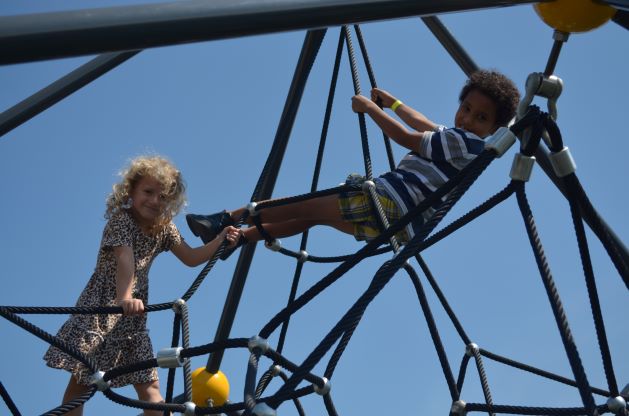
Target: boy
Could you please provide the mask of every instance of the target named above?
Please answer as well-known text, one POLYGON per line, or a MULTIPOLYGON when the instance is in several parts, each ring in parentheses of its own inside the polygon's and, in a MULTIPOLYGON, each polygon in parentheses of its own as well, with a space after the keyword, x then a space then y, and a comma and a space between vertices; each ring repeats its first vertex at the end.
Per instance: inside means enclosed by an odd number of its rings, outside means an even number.
MULTIPOLYGON (((519 92, 511 80, 496 71, 480 70, 471 75, 459 94, 459 107, 456 113, 453 128, 446 128, 433 122, 386 91, 376 88, 371 91, 371 100, 358 94, 352 98, 352 108, 355 112, 368 114, 384 133, 400 145, 410 150, 395 169, 374 179, 378 196, 389 222, 393 223, 439 188, 484 150, 484 138, 494 133, 498 127, 506 126, 515 114, 519 99, 519 92), (376 105, 379 98, 384 108, 389 108, 413 130, 411 131, 376 105)), ((315 225, 327 225, 354 236, 358 240, 374 239, 379 233, 378 222, 372 209, 369 194, 362 191, 345 191, 338 195, 331 195, 275 207, 266 208, 260 212, 262 224, 267 233, 276 238, 299 234, 315 225)), ((232 211, 225 211, 208 216, 189 214, 186 218, 191 231, 205 242, 210 241, 226 226, 231 225, 247 210, 243 207, 232 211)), ((435 209, 431 208, 423 212, 423 217, 410 224, 396 235, 400 243, 405 243, 413 237, 415 229, 431 216, 435 209)), ((239 245, 263 239, 256 227, 243 229, 239 245)), ((360 180, 358 175, 353 174, 348 177, 348 182, 360 180)), ((221 258, 226 259, 233 250, 228 250, 221 258)), ((251 226, 252 222, 248 217, 247 221, 251 226)))

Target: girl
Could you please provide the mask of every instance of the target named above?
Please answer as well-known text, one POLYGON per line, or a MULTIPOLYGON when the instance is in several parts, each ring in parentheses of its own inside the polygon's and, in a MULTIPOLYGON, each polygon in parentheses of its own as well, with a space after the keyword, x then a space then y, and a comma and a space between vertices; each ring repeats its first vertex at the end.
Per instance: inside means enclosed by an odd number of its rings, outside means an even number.
MULTIPOLYGON (((239 229, 228 227, 205 245, 193 249, 184 241, 172 220, 185 204, 185 184, 179 171, 166 159, 156 156, 150 157, 142 156, 133 160, 121 174, 122 180, 114 186, 107 200, 105 217, 108 221, 104 228, 95 270, 77 302, 76 307, 121 306, 124 315, 72 315, 56 335, 92 357, 101 371, 153 358, 153 350, 146 326, 144 307, 148 301, 148 272, 154 258, 161 252, 171 250, 178 259, 188 266, 193 267, 208 261, 225 239, 233 247, 239 236, 239 229)), ((64 403, 87 392, 90 384, 90 371, 78 361, 54 347, 50 347, 43 358, 49 367, 69 370, 71 377, 63 398, 64 403)), ((163 401, 159 388, 157 372, 154 368, 124 375, 111 380, 111 388, 133 384, 140 400, 155 402, 163 401)), ((81 406, 67 415, 82 415, 83 410, 81 406)), ((160 411, 145 411, 145 415, 162 416, 160 411)))

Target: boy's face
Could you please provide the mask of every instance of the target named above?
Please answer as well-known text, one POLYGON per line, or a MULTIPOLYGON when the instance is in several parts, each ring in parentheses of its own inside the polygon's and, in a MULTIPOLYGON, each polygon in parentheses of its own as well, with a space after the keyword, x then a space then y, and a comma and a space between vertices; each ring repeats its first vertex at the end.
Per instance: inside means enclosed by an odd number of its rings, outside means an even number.
POLYGON ((493 100, 478 90, 472 89, 466 96, 460 104, 455 117, 455 127, 462 129, 475 134, 480 137, 483 138, 493 133, 496 129, 496 114, 497 110, 496 105, 493 100))

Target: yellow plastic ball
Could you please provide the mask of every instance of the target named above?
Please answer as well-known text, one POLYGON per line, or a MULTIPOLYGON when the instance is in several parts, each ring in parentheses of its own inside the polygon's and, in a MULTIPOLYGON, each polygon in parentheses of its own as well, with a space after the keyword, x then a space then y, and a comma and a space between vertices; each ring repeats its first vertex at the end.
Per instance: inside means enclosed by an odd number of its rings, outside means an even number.
POLYGON ((227 378, 220 370, 216 373, 209 373, 204 366, 193 371, 192 376, 192 400, 197 406, 208 407, 208 400, 211 400, 213 406, 222 406, 228 400, 229 392, 229 383, 227 378))
POLYGON ((547 25, 557 30, 570 33, 579 32, 585 32, 601 26, 608 21, 614 16, 616 9, 610 6, 597 3, 592 0, 556 0, 551 2, 537 3, 534 6, 537 13, 547 25))

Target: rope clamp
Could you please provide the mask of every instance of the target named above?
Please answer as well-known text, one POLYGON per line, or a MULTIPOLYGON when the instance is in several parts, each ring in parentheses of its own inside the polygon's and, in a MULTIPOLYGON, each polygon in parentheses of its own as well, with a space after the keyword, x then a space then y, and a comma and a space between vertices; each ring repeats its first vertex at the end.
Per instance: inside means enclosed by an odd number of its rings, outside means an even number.
POLYGON ((110 387, 110 383, 109 381, 105 381, 104 378, 105 372, 101 371, 97 371, 90 376, 90 384, 92 384, 96 385, 97 389, 102 392, 103 391, 108 390, 110 387))
POLYGON ((329 380, 325 377, 322 377, 323 385, 324 386, 320 387, 317 384, 313 383, 313 388, 316 393, 322 396, 326 395, 330 392, 331 388, 331 384, 329 380))
POLYGON ((270 348, 269 344, 267 340, 257 335, 255 335, 248 340, 248 348, 250 352, 255 353, 254 349, 255 350, 257 350, 262 354, 263 354, 270 348))
POLYGON ((547 98, 548 113, 553 120, 557 120, 557 111, 556 102, 563 90, 563 81, 558 77, 554 75, 547 76, 542 73, 536 72, 538 73, 531 73, 527 78, 525 86, 525 96, 520 102, 517 109, 517 120, 521 119, 526 113, 535 95, 547 98))
POLYGON ((192 402, 185 402, 184 404, 185 408, 184 412, 184 416, 194 416, 195 414, 196 404, 192 402))
POLYGON ((366 180, 362 183, 361 187, 364 192, 369 192, 370 189, 375 189, 375 183, 371 180, 366 180))
POLYGON ((175 313, 180 313, 181 311, 181 310, 186 303, 187 302, 183 299, 180 298, 173 301, 172 309, 173 309, 175 313))
POLYGON ((509 128, 505 127, 499 127, 493 135, 486 139, 484 148, 493 150, 497 155, 497 157, 501 157, 516 141, 516 136, 509 128))
POLYGON ((307 251, 305 250, 300 250, 299 252, 299 256, 298 261, 301 263, 305 263, 308 259, 309 255, 307 251))
POLYGON ((257 203, 255 202, 249 202, 251 203, 247 204, 246 208, 249 213, 249 215, 253 217, 259 215, 259 212, 257 211, 256 210, 257 203))
POLYGON ((621 396, 616 396, 618 397, 610 397, 607 401, 606 403, 608 407, 611 412, 618 415, 622 415, 624 413, 620 413, 627 407, 627 403, 625 399, 621 396))
POLYGON ((280 250, 282 245, 281 246, 281 241, 278 239, 274 239, 272 242, 265 244, 265 248, 266 247, 270 250, 276 252, 280 250))
POLYGON ((281 373, 282 369, 281 365, 275 364, 271 367, 271 374, 274 378, 275 377, 281 373))
POLYGON ((477 354, 479 350, 479 346, 475 343, 471 343, 467 345, 466 346, 465 350, 466 350, 465 354, 470 357, 476 356, 475 355, 476 352, 477 354))
POLYGON ((171 348, 165 348, 161 350, 157 353, 157 363, 160 368, 175 368, 180 367, 184 364, 183 360, 180 355, 183 348, 181 347, 173 347, 171 348))
POLYGON ((270 406, 263 402, 259 403, 258 403, 253 407, 252 411, 252 415, 257 416, 276 416, 276 410, 270 407, 270 406))
POLYGON ((458 400, 454 402, 453 401, 450 412, 451 415, 460 416, 465 416, 467 412, 466 411, 466 402, 462 400, 458 400))
POLYGON ((549 154, 549 159, 555 173, 558 177, 564 177, 575 172, 576 170, 576 164, 568 148, 569 147, 564 147, 561 151, 549 154))
POLYGON ((515 154, 513 162, 509 176, 514 180, 517 180, 525 182, 529 180, 536 160, 534 156, 526 156, 520 153, 515 154))

